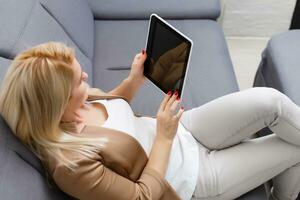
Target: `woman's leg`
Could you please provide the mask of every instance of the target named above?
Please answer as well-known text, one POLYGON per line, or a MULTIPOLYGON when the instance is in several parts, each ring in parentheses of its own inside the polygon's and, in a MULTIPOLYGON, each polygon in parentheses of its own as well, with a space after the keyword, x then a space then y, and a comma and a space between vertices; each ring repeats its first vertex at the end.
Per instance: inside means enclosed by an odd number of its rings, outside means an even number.
POLYGON ((297 164, 284 171, 275 177, 273 179, 273 186, 271 190, 271 196, 272 194, 274 200, 283 200, 281 199, 287 200, 292 199, 296 199, 299 194, 300 190, 300 163, 297 164))
POLYGON ((284 140, 300 146, 300 107, 298 106, 284 94, 277 90, 272 88, 262 87, 256 87, 226 95, 213 100, 199 107, 184 112, 181 118, 181 122, 193 135, 201 144, 211 150, 218 149, 222 149, 236 144, 247 138, 258 131, 267 126, 277 135, 284 140))
POLYGON ((237 145, 221 150, 207 151, 205 159, 202 159, 202 164, 210 163, 212 176, 207 177, 200 166, 198 182, 194 194, 194 199, 205 200, 232 200, 253 189, 275 176, 274 181, 274 199, 283 200, 295 200, 300 190, 300 168, 299 164, 300 158, 300 148, 297 146, 284 141, 274 134, 272 134, 267 136, 244 141, 237 145))

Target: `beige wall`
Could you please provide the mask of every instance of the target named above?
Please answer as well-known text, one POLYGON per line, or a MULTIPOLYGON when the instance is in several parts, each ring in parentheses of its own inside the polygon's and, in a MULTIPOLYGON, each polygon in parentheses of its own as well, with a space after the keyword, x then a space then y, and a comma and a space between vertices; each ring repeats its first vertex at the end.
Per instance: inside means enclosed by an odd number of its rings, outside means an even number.
POLYGON ((219 21, 222 26, 226 36, 229 37, 235 36, 240 37, 269 37, 274 34, 288 30, 289 28, 296 0, 221 0, 223 5, 223 10, 222 15, 219 21))

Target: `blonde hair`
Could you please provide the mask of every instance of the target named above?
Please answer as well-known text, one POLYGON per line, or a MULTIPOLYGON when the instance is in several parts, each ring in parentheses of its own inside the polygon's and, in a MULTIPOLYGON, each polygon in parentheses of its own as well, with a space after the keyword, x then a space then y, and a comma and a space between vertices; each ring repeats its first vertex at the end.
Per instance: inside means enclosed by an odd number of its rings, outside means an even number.
POLYGON ((75 162, 66 157, 63 151, 75 151, 91 157, 100 149, 105 145, 106 139, 102 138, 94 139, 78 137, 68 134, 67 125, 63 128, 60 123, 61 119, 66 107, 71 94, 72 86, 72 82, 74 74, 71 66, 75 57, 74 50, 61 43, 55 42, 48 42, 29 49, 19 54, 12 62, 5 76, 1 87, 0 100, 0 113, 15 135, 24 143, 48 166, 50 159, 54 158, 61 163, 72 169, 77 166, 75 162))

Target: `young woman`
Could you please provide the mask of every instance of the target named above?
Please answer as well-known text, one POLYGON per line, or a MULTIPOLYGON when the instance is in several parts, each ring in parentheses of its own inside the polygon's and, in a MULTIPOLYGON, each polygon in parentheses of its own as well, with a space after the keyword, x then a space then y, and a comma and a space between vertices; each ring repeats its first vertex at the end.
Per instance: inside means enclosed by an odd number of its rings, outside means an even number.
POLYGON ((196 108, 184 112, 182 108, 178 109, 180 102, 176 92, 169 92, 162 101, 155 118, 143 116, 135 116, 129 104, 139 87, 144 83, 143 66, 147 54, 143 51, 135 56, 129 76, 115 89, 107 93, 95 88, 89 88, 86 82, 88 77, 78 62, 72 49, 61 43, 51 42, 36 46, 21 53, 15 58, 8 70, 2 85, 0 97, 0 112, 16 136, 34 152, 43 162, 53 180, 63 191, 76 198, 90 200, 102 199, 117 200, 148 199, 157 200, 195 199, 208 200, 226 200, 233 199, 273 178, 272 198, 280 200, 295 199, 300 191, 300 108, 281 92, 271 88, 253 88, 225 95, 196 108), (267 125, 275 133, 260 138, 244 140, 267 125))

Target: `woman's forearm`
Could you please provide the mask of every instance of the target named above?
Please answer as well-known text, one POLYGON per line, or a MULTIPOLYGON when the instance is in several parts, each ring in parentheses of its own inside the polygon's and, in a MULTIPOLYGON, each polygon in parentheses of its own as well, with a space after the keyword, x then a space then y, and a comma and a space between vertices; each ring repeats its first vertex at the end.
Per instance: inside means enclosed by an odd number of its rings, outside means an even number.
POLYGON ((153 169, 160 173, 162 177, 164 177, 168 166, 171 149, 173 142, 173 140, 166 139, 161 137, 157 136, 154 141, 149 157, 148 162, 146 167, 152 168, 153 169))
POLYGON ((116 88, 108 92, 110 94, 122 96, 128 100, 129 103, 132 100, 139 88, 139 87, 143 84, 138 81, 130 77, 127 77, 127 78, 123 80, 121 84, 116 87, 116 88))

